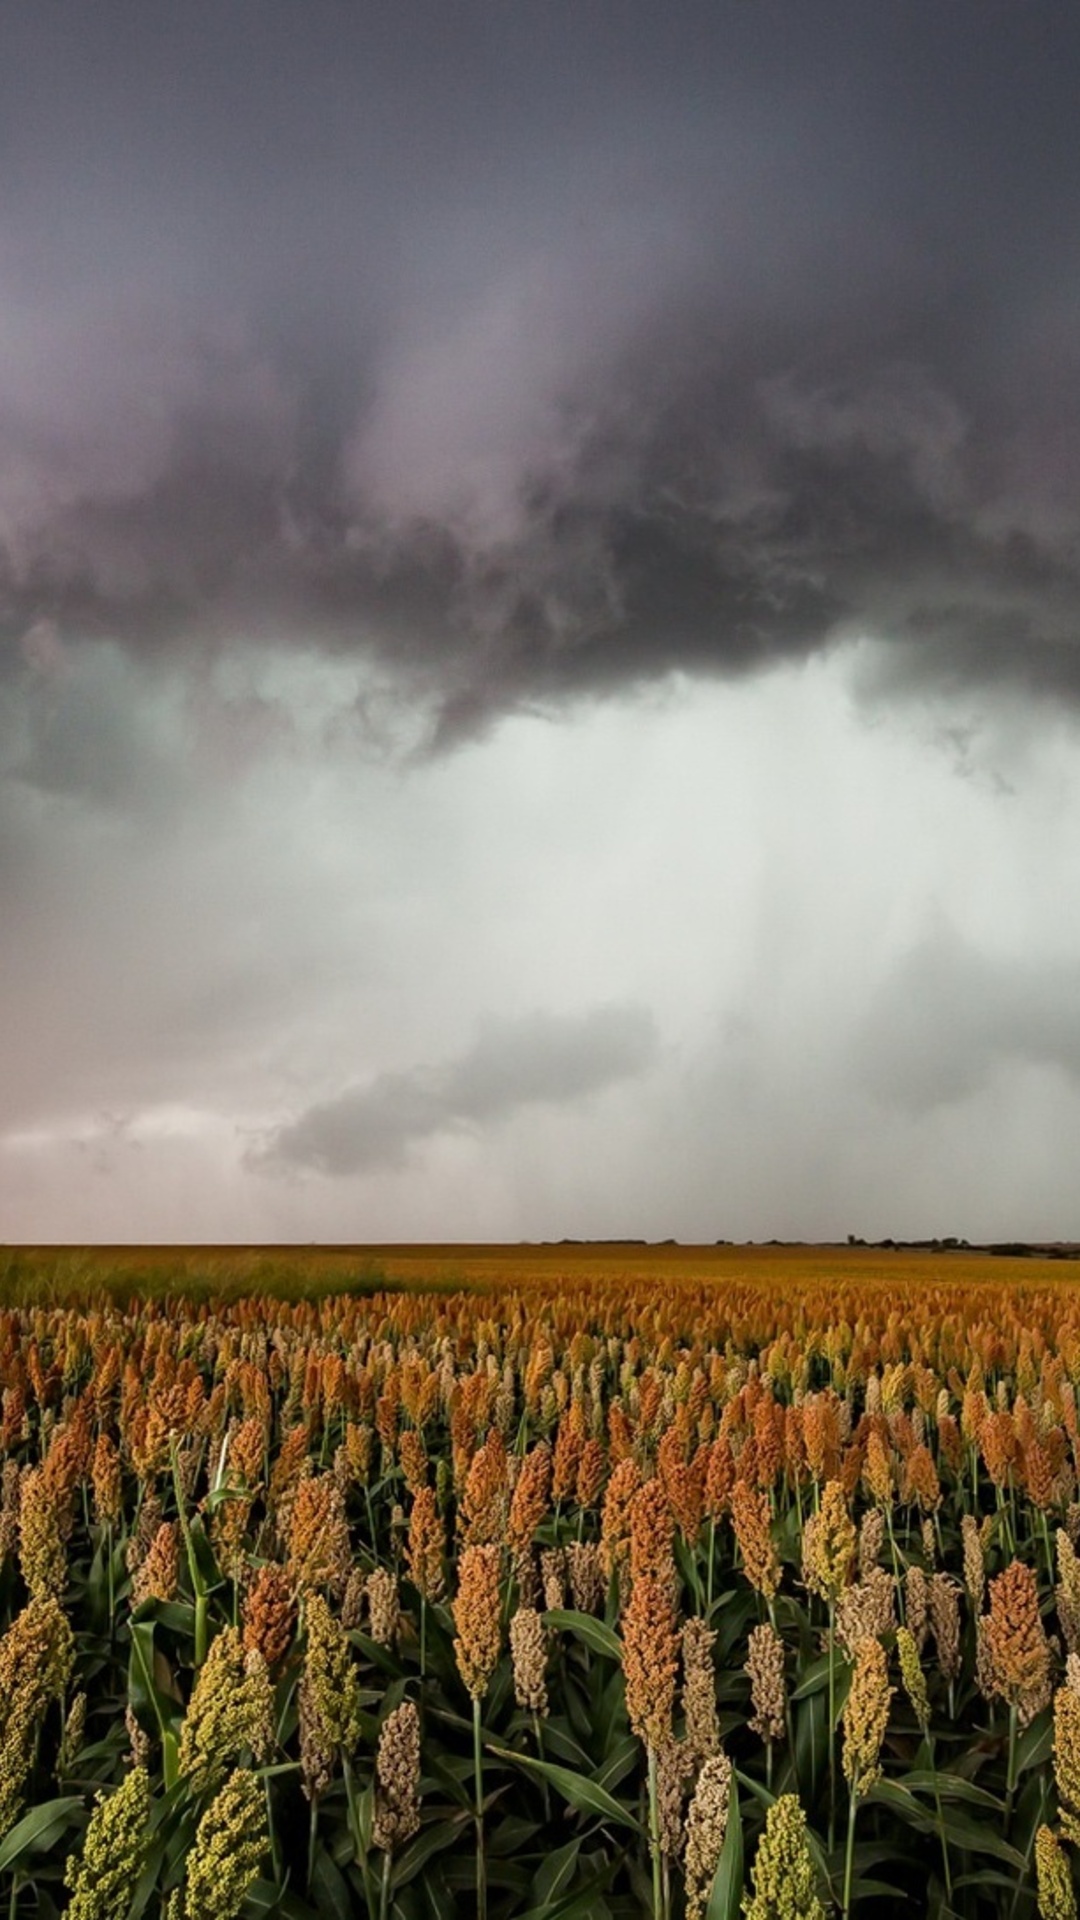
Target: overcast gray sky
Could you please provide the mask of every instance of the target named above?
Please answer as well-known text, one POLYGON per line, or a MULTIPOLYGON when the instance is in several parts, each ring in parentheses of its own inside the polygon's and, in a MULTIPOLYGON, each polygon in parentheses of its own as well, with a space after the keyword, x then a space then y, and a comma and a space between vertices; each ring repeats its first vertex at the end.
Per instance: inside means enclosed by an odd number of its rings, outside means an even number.
POLYGON ((1080 1237, 1080 142, 1080 14, 1071 0, 875 5, 729 0, 457 0, 188 0, 6 1, 0 46, 0 1239, 514 1238, 571 1235, 1080 1237))

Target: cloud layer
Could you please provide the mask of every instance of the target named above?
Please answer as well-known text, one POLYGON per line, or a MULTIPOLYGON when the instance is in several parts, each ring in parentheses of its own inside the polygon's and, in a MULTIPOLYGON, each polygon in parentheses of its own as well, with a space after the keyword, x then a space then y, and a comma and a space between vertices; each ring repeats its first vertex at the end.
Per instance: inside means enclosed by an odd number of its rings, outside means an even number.
POLYGON ((534 1235, 1080 1231, 1069 1147, 1078 1127, 1080 552, 1080 156, 1075 111, 1080 14, 1071 0, 739 5, 401 0, 391 9, 306 0, 303 28, 277 0, 107 0, 60 12, 8 0, 0 80, 0 988, 0 1230, 36 1235, 534 1235))
POLYGON ((1051 6, 1036 25, 1009 9, 913 7, 886 21, 845 6, 816 21, 800 9, 625 8, 615 46, 575 9, 527 5, 497 20, 478 6, 456 52, 435 7, 413 5, 408 29, 383 35, 318 4, 300 52, 273 12, 239 4, 226 14, 194 6, 189 29, 154 8, 137 32, 121 7, 96 10, 67 47, 44 20, 23 19, 7 81, 12 166, 1 235, 19 289, 0 324, 0 619, 11 636, 42 629, 198 654, 243 637, 347 651, 381 663, 446 744, 506 712, 616 690, 673 672, 744 673, 866 631, 892 644, 891 676, 966 685, 1002 680, 1073 700, 1080 689, 1080 372, 1071 318, 1080 268, 1073 213, 1080 176, 1065 74, 1080 51, 1075 13, 1051 6), (67 148, 46 150, 27 81, 48 71, 67 148), (93 112, 87 72, 103 77, 93 112))
POLYGON ((351 1087, 331 1100, 319 1102, 276 1130, 254 1158, 254 1165, 303 1168, 330 1175, 346 1175, 405 1164, 411 1148, 435 1134, 490 1125, 532 1105, 567 1106, 645 1071, 656 1054, 657 1037, 653 1020, 646 1009, 606 1007, 575 1019, 538 1013, 515 1022, 491 1021, 469 1051, 445 1065, 379 1075, 370 1085, 351 1087))

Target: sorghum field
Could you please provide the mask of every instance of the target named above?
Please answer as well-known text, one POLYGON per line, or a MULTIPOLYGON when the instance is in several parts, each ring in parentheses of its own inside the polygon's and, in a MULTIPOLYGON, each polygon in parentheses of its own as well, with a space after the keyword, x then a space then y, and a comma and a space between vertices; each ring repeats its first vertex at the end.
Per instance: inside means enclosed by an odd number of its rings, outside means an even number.
POLYGON ((719 1920, 859 1914, 1075 1916, 1073 1850, 1080 1845, 1079 1269, 1059 1261, 848 1249, 590 1247, 530 1249, 28 1252, 0 1253, 0 1914, 104 1920, 229 1920, 233 1915, 416 1920, 719 1920))

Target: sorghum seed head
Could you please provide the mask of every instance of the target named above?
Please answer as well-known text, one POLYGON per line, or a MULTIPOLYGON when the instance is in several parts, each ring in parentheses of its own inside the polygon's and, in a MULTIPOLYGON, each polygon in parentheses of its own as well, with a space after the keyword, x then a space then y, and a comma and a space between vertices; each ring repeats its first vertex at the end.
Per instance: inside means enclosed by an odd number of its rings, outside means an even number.
POLYGON ((669 1582, 655 1575, 643 1574, 634 1581, 622 1621, 623 1663, 627 1711, 632 1729, 648 1746, 657 1749, 670 1738, 678 1661, 679 1638, 669 1582))
POLYGON ((990 1584, 990 1608, 985 1620, 985 1634, 993 1686, 1010 1704, 1018 1706, 1025 1721, 1049 1699, 1050 1651, 1040 1615, 1037 1586, 1032 1568, 1015 1559, 990 1584))
POLYGON ((854 1794, 866 1793, 880 1776, 880 1753, 888 1719, 893 1690, 888 1683, 888 1659, 880 1641, 867 1637, 858 1644, 849 1695, 843 1711, 843 1770, 854 1794))
POLYGON ((256 1878, 268 1841, 264 1792, 256 1774, 235 1770, 212 1801, 198 1824, 188 1861, 184 1890, 184 1920, 237 1920, 252 1881, 256 1878))
POLYGON ((808 1518, 803 1531, 803 1579, 809 1590, 824 1599, 835 1600, 852 1578, 857 1538, 856 1529, 850 1517, 843 1487, 839 1481, 830 1479, 822 1490, 819 1511, 808 1518))
POLYGON ((913 1635, 907 1626, 900 1626, 897 1631, 897 1647, 904 1686, 920 1726, 925 1732, 929 1724, 930 1708, 926 1679, 920 1663, 919 1654, 913 1635))
POLYGON ((273 1698, 265 1662, 256 1650, 245 1655, 239 1629, 229 1626, 219 1631, 197 1676, 181 1732, 178 1771, 190 1779, 193 1793, 204 1793, 218 1786, 229 1768, 246 1752, 263 1759, 272 1746, 273 1698))
POLYGON ((380 1729, 376 1763, 376 1793, 372 1837, 374 1845, 389 1853, 403 1845, 418 1831, 420 1824, 420 1802, 419 1789, 421 1765, 419 1712, 412 1702, 406 1701, 385 1719, 380 1729))
POLYGON ((107 1796, 99 1795, 85 1834, 80 1859, 69 1858, 63 1880, 73 1895, 65 1911, 71 1920, 125 1920, 131 1901, 132 1890, 140 1876, 148 1848, 151 1795, 149 1779, 144 1767, 133 1767, 117 1790, 107 1796))
POLYGON ((703 1920, 722 1851, 728 1817, 732 1765, 724 1753, 717 1753, 704 1761, 695 1784, 687 1815, 684 1860, 687 1920, 703 1920))
POLYGON ((1048 1826, 1042 1825, 1037 1830, 1035 1840, 1035 1856, 1038 1908, 1040 1920, 1077 1920, 1077 1907, 1069 1862, 1057 1838, 1048 1826))
POLYGON ((769 1808, 753 1867, 753 1897, 743 1901, 744 1920, 825 1920, 825 1911, 816 1892, 816 1876, 808 1843, 805 1813, 797 1796, 789 1793, 781 1796, 769 1808))
POLYGON ((691 1617, 684 1622, 681 1634, 683 1679, 682 1694, 686 1746, 693 1761, 700 1768, 704 1761, 720 1750, 720 1732, 717 1702, 716 1674, 712 1655, 717 1634, 700 1618, 691 1617))
POLYGON ((1054 1735, 1053 1758, 1060 1819, 1063 1832, 1074 1844, 1080 1844, 1080 1695, 1068 1686, 1058 1689, 1054 1697, 1054 1735))
POLYGON ((532 1607, 520 1606, 510 1618, 509 1632, 516 1700, 518 1707, 545 1717, 548 1711, 548 1698, 545 1680, 548 1645, 541 1615, 532 1607))
POLYGON ((771 1534, 771 1510, 768 1493, 739 1480, 733 1487, 730 1500, 731 1520, 742 1557, 744 1571, 752 1586, 767 1599, 775 1595, 780 1581, 780 1566, 771 1534))
POLYGON ((490 1545, 465 1546, 460 1557, 458 1593, 453 1603, 453 1615, 457 1633, 454 1648, 459 1672, 467 1690, 474 1699, 480 1699, 485 1694, 499 1657, 500 1640, 499 1548, 490 1545))
POLYGON ((777 1742, 785 1735, 784 1646, 779 1635, 769 1622, 755 1626, 749 1637, 748 1656, 745 1669, 751 1679, 751 1699, 753 1714, 749 1723, 751 1730, 764 1740, 777 1742))
POLYGON ((289 1648, 296 1622, 296 1607, 290 1580, 283 1566, 269 1562, 259 1568, 242 1601, 241 1610, 243 1647, 246 1651, 258 1649, 271 1672, 279 1666, 289 1648))

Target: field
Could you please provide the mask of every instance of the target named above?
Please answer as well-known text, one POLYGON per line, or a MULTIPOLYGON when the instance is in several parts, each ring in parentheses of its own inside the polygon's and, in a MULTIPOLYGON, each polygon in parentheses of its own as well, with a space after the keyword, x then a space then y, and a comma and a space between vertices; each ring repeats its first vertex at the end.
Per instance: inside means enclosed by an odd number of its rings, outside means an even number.
POLYGON ((1080 1291, 1072 1262, 967 1251, 609 1245, 490 1248, 9 1249, 0 1266, 0 1912, 94 1920, 227 1920, 240 1914, 413 1920, 718 1920, 843 1915, 1075 1916, 1073 1852, 1080 1843, 1080 1291))

